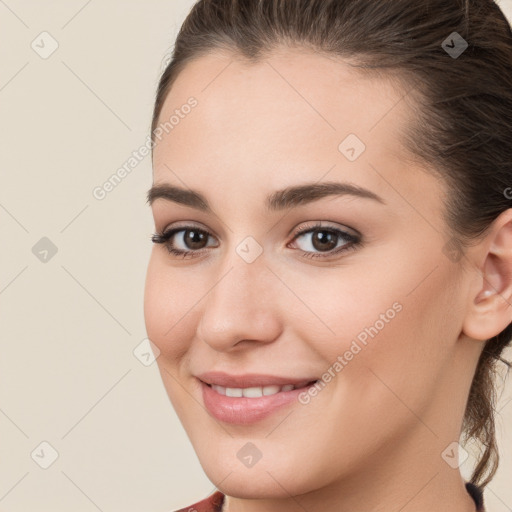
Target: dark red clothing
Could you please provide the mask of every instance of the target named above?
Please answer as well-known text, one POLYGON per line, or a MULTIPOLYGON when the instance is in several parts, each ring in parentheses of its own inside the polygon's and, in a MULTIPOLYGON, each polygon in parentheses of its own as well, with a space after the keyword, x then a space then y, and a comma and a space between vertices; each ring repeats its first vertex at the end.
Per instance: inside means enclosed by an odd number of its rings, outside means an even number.
POLYGON ((177 512, 221 512, 224 499, 224 494, 219 491, 217 491, 205 499, 199 502, 188 507, 183 508, 176 511, 177 512))
MULTIPOLYGON (((205 499, 189 507, 186 507, 174 512, 221 512, 224 499, 224 494, 219 491, 217 491, 205 499)), ((477 512, 485 512, 483 500, 483 493, 481 489, 475 485, 468 482, 466 482, 466 489, 475 502, 477 512)))

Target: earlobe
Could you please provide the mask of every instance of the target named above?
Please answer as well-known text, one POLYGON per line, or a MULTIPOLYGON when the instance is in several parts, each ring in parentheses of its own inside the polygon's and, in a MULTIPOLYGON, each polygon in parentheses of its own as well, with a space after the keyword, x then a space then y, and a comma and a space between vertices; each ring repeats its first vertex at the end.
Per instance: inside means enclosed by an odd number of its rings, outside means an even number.
POLYGON ((463 332, 471 338, 484 341, 497 335, 509 325, 512 321, 512 208, 502 213, 494 222, 489 232, 475 249, 476 263, 474 285, 470 288, 469 303, 463 326, 463 332))

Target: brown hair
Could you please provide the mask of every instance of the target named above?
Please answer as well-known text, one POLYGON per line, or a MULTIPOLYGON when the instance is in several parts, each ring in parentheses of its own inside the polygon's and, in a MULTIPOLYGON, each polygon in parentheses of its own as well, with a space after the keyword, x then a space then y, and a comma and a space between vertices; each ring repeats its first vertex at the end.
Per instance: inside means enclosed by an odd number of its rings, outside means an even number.
MULTIPOLYGON (((512 183, 512 34, 510 25, 497 4, 491 0, 275 0, 200 0, 194 5, 182 26, 175 43, 171 60, 160 78, 151 126, 153 139, 165 98, 177 76, 191 60, 216 51, 225 50, 254 62, 276 49, 290 45, 306 47, 324 55, 341 57, 352 62, 366 72, 399 77, 404 88, 417 102, 416 122, 405 135, 407 148, 419 161, 428 162, 449 186, 450 193, 445 208, 446 223, 460 252, 483 236, 498 215, 512 206, 506 190, 512 183), (465 41, 469 46, 459 55, 450 53, 450 48, 464 48, 456 45, 465 41)), ((472 438, 480 444, 481 454, 470 481, 483 488, 491 481, 498 467, 499 457, 495 435, 496 372, 498 360, 511 367, 500 355, 512 337, 512 323, 506 329, 486 342, 477 366, 467 401, 462 430, 465 442, 472 438)))

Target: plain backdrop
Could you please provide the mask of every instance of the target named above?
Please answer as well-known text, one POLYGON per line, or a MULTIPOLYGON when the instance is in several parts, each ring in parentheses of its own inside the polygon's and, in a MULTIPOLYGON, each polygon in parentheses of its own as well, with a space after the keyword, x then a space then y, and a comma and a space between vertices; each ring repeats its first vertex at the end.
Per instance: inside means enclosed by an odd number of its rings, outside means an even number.
MULTIPOLYGON (((205 475, 165 393, 156 364, 148 364, 144 343, 143 294, 145 272, 151 248, 152 218, 144 197, 151 184, 150 156, 143 159, 101 201, 92 194, 148 140, 156 84, 179 28, 194 1, 190 0, 63 0, 48 2, 37 0, 0 0, 0 346, 0 512, 170 511, 196 502, 215 490, 205 475)), ((485 494, 489 512, 512 511, 512 385, 509 380, 499 399, 498 429, 502 466, 485 494)), ((508 17, 512 16, 512 2, 501 1, 508 17)), ((471 458, 461 466, 464 474, 469 475, 471 458)))

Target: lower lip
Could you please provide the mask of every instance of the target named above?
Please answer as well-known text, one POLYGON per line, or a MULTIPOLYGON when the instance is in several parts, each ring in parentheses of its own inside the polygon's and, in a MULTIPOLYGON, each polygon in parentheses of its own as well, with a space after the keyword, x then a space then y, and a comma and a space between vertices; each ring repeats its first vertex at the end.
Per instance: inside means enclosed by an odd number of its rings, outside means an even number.
POLYGON ((252 398, 244 397, 229 397, 218 393, 208 385, 200 381, 204 403, 208 411, 217 419, 224 422, 232 424, 245 425, 251 424, 264 419, 276 411, 294 402, 298 403, 298 396, 314 384, 289 391, 282 391, 272 395, 252 398))

